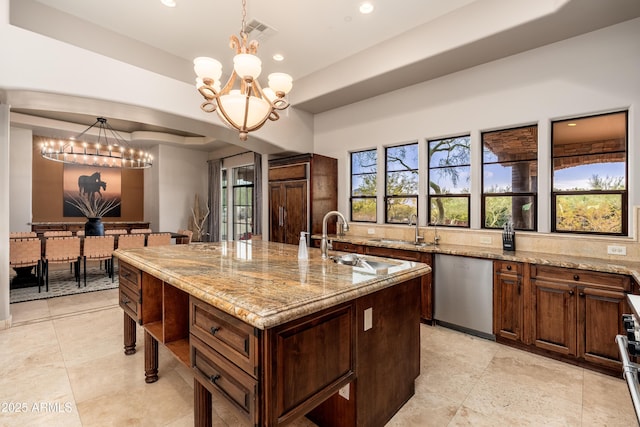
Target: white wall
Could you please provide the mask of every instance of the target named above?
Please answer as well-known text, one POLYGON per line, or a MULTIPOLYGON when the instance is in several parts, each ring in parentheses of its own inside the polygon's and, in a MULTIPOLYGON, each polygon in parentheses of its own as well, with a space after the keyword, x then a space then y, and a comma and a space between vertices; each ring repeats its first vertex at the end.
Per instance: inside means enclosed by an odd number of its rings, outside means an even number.
MULTIPOLYGON (((629 108, 629 217, 632 218, 632 206, 640 205, 640 144, 637 140, 640 129, 640 18, 612 27, 527 52, 317 115, 314 124, 314 152, 339 158, 339 183, 349 183, 349 151, 366 149, 419 140, 424 148, 426 139, 465 134, 471 134, 472 142, 477 149, 481 131, 530 124, 539 124, 539 231, 549 231, 549 203, 544 201, 550 190, 549 166, 550 120, 629 108)), ((480 195, 477 191, 472 200, 472 227, 480 226, 480 195)), ((339 189, 339 211, 348 212, 349 185, 341 185, 339 189)), ((472 175, 478 188, 479 171, 477 166, 472 175)), ((426 200, 422 196, 420 213, 426 212, 426 200)))
POLYGON ((153 229, 159 231, 175 231, 188 226, 195 195, 199 195, 201 205, 207 203, 207 181, 208 171, 207 156, 205 152, 164 145, 159 145, 154 150, 154 165, 149 169, 145 171, 145 220, 150 221, 153 229))
POLYGON ((10 211, 10 231, 31 231, 30 223, 32 219, 32 170, 33 138, 31 130, 11 127, 10 132, 10 162, 9 181, 10 185, 9 189, 10 211))

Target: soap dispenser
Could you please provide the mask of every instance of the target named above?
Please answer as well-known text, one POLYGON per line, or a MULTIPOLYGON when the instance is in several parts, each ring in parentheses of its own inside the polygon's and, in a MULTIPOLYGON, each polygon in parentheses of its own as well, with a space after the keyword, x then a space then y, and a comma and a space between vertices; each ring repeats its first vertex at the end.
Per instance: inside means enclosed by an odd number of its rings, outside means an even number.
POLYGON ((306 238, 305 235, 310 233, 304 231, 300 233, 299 247, 298 252, 298 259, 300 260, 304 260, 308 259, 308 255, 306 238))

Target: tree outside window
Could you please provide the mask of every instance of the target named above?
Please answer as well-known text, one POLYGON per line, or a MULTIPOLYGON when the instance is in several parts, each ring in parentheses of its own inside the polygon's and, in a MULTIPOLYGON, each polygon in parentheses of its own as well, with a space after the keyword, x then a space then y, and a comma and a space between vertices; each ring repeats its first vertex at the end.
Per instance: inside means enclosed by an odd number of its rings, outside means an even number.
POLYGON ((392 147, 387 147, 385 151, 386 177, 385 187, 386 191, 385 203, 386 223, 407 223, 413 214, 417 215, 418 187, 418 143, 414 143, 392 147))
POLYGON ((469 227, 470 203, 470 136, 462 136, 443 139, 428 141, 429 157, 429 224, 462 227, 469 227))
POLYGON ((595 234, 627 235, 627 111, 595 116, 557 121, 552 126, 553 187, 552 196, 552 231, 595 234))
POLYGON ((351 153, 351 221, 362 222, 371 222, 375 223, 377 220, 377 201, 376 197, 377 193, 377 151, 375 149, 351 153))

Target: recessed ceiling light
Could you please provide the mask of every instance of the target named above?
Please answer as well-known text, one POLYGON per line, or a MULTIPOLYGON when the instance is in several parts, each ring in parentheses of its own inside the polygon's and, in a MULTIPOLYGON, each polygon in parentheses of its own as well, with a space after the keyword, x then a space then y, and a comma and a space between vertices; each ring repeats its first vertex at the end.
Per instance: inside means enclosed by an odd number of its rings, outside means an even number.
POLYGON ((274 60, 279 62, 284 60, 284 56, 281 54, 274 54, 273 57, 274 60))
POLYGON ((176 4, 175 0, 161 0, 161 3, 166 6, 169 7, 175 7, 176 5, 176 4))
POLYGON ((364 14, 368 14, 372 12, 374 9, 374 7, 372 3, 368 2, 365 2, 361 4, 359 9, 360 13, 364 14))
POLYGON ((577 125, 577 123, 568 123, 567 126, 572 127, 578 126, 577 125))

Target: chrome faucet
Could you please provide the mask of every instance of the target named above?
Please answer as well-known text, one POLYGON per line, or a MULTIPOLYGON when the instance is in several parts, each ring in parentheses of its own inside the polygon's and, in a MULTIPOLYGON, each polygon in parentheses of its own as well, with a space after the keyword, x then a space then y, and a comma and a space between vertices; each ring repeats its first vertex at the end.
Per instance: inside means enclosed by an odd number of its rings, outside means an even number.
POLYGON ((349 231, 349 227, 347 222, 343 214, 337 211, 329 211, 323 218, 322 226, 322 230, 321 249, 322 259, 327 259, 329 254, 327 254, 329 243, 328 245, 327 228, 327 223, 328 219, 332 216, 338 216, 344 225, 343 231, 349 231))
POLYGON ((421 242, 424 238, 423 237, 419 235, 419 229, 418 218, 417 214, 412 214, 409 219, 408 223, 409 227, 415 224, 415 233, 414 244, 417 245, 421 243, 421 242))
POLYGON ((434 227, 434 240, 433 244, 437 246, 439 243, 440 237, 438 236, 437 229, 438 222, 436 221, 433 223, 434 227))

